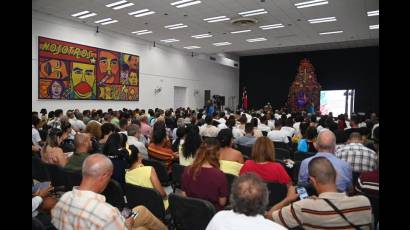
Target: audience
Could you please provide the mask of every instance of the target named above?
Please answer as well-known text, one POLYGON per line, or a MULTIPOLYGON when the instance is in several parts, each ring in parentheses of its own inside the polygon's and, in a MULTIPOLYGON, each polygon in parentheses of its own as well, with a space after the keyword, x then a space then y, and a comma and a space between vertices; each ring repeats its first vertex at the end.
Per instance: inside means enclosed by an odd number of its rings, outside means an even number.
POLYGON ((156 172, 154 167, 148 166, 144 166, 142 162, 143 157, 139 157, 138 149, 134 146, 130 146, 131 154, 128 161, 129 167, 125 174, 125 179, 126 183, 140 186, 148 188, 152 188, 158 191, 164 199, 164 204, 166 210, 169 205, 166 193, 159 180, 156 172))
POLYGON ((102 134, 100 141, 99 139, 100 148, 103 149, 105 144, 107 141, 110 135, 115 132, 115 125, 111 123, 107 122, 108 123, 103 123, 101 126, 101 136, 102 134))
POLYGON ((60 148, 62 149, 64 153, 73 152, 75 148, 74 145, 74 138, 71 139, 72 128, 70 123, 67 121, 62 119, 61 122, 61 126, 60 126, 62 131, 60 148))
POLYGON ((144 143, 140 141, 141 135, 142 137, 141 133, 140 126, 136 124, 132 124, 128 126, 127 131, 128 138, 127 139, 127 144, 130 146, 134 146, 139 149, 138 150, 140 154, 143 159, 148 159, 148 151, 144 143))
POLYGON ((45 145, 43 147, 41 151, 41 159, 46 163, 60 165, 58 166, 64 167, 67 162, 67 158, 62 149, 59 147, 61 143, 61 139, 62 133, 61 129, 57 128, 52 128, 49 133, 46 139, 45 145))
POLYGON ((262 131, 258 129, 258 118, 254 117, 252 118, 250 124, 251 122, 254 128, 253 133, 253 134, 256 138, 260 137, 264 136, 263 135, 262 131))
POLYGON ((198 126, 188 125, 185 130, 185 136, 182 145, 181 143, 178 150, 179 160, 179 164, 185 166, 191 165, 193 162, 196 155, 196 152, 199 147, 201 143, 201 138, 199 134, 199 130, 198 126))
POLYGON ((207 138, 201 145, 198 150, 194 161, 192 165, 185 168, 181 180, 182 195, 190 197, 198 198, 210 201, 218 211, 223 209, 227 201, 228 194, 227 179, 223 172, 219 168, 220 166, 217 154, 220 148, 217 140, 213 138, 207 138))
POLYGON ((99 144, 99 140, 102 135, 101 126, 102 125, 98 122, 94 120, 90 120, 87 124, 86 126, 86 130, 85 132, 89 134, 91 139, 92 145, 92 149, 90 153, 101 153, 102 149, 101 150, 101 145, 99 144))
POLYGON ((157 123, 156 121, 153 128, 152 142, 149 144, 148 148, 148 152, 149 156, 159 160, 164 161, 169 172, 171 169, 172 163, 174 159, 174 158, 178 158, 178 154, 172 151, 172 146, 170 142, 166 133, 166 129, 165 124, 164 122, 157 119, 157 123))
POLYGON ((74 140, 75 150, 75 151, 71 157, 69 158, 67 163, 64 167, 71 170, 76 171, 80 171, 83 163, 86 158, 90 155, 90 150, 92 149, 92 145, 91 140, 89 135, 85 133, 77 133, 74 140))
POLYGON ((355 196, 349 197, 346 193, 338 191, 336 183, 337 173, 331 162, 326 157, 320 156, 309 161, 308 165, 309 179, 319 195, 318 197, 312 197, 298 201, 296 201, 299 196, 296 192, 295 186, 289 186, 286 198, 271 208, 266 217, 288 228, 300 226, 306 229, 371 229, 372 221, 371 208, 369 200, 363 196, 355 196))
POLYGON ((311 160, 318 157, 325 157, 331 162, 337 173, 336 183, 338 190, 344 192, 348 191, 352 189, 352 169, 350 165, 346 162, 337 158, 334 154, 335 147, 336 143, 336 138, 332 131, 326 130, 319 133, 316 144, 316 146, 318 153, 314 156, 304 159, 301 164, 299 172, 299 178, 298 183, 308 183, 309 176, 308 171, 308 165, 311 160))
MULTIPOLYGON (((117 133, 112 133, 108 138, 106 143, 103 148, 102 153, 110 159, 113 165, 113 169, 112 178, 113 179, 120 183, 123 188, 125 188, 125 169, 127 168, 129 155, 128 151, 124 148, 123 144, 127 139, 126 135, 117 133)), ((112 125, 111 123, 108 124, 112 125)))
POLYGON ((223 210, 216 213, 207 226, 206 230, 223 230, 227 229, 244 230, 252 229, 265 230, 284 230, 287 229, 278 224, 264 218, 264 214, 268 204, 269 192, 265 183, 257 176, 251 173, 247 173, 235 179, 232 185, 230 197, 230 203, 233 210, 223 210))
MULTIPOLYGON (((153 128, 151 128, 151 127, 148 123, 148 119, 146 115, 141 115, 139 121, 140 119, 141 127, 141 133, 147 138, 151 138, 153 130, 153 128)), ((153 120, 151 121, 157 121, 155 120, 157 119, 153 120)), ((150 124, 153 125, 153 124, 154 123, 150 124)))
POLYGON ((335 152, 335 156, 340 159, 347 162, 352 166, 353 172, 359 172, 357 173, 363 172, 372 171, 376 169, 376 165, 377 157, 376 152, 364 146, 361 134, 357 132, 352 132, 348 140, 346 145, 340 148, 335 152))
POLYGON ((251 146, 255 143, 256 139, 257 138, 253 135, 254 129, 253 124, 251 123, 247 123, 245 126, 245 136, 242 136, 236 139, 235 139, 234 143, 237 145, 246 146, 251 146))
POLYGON ((215 137, 217 136, 219 132, 219 128, 218 128, 212 124, 213 122, 213 120, 211 116, 207 115, 205 118, 205 123, 202 127, 201 125, 200 131, 199 133, 201 137, 215 137))
POLYGON ((225 173, 234 174, 232 175, 238 176, 239 172, 243 165, 244 161, 242 154, 242 153, 237 150, 236 150, 231 147, 233 143, 233 138, 232 131, 229 129, 222 129, 218 134, 217 138, 220 144, 219 157, 220 169, 225 173))
POLYGON ((93 154, 84 161, 82 168, 82 180, 80 185, 73 188, 73 190, 64 194, 59 200, 55 207, 51 211, 53 225, 58 229, 126 229, 130 230, 140 227, 144 227, 150 229, 167 230, 166 226, 159 220, 147 209, 143 206, 134 207, 133 211, 140 214, 134 218, 130 217, 125 219, 120 213, 118 209, 105 202, 105 196, 98 194, 104 191, 110 180, 113 170, 112 162, 106 156, 99 154, 93 154))
POLYGON ((275 162, 275 150, 272 142, 266 137, 259 137, 256 141, 252 148, 252 160, 247 160, 241 169, 239 174, 241 175, 248 172, 253 172, 257 174, 263 181, 268 182, 274 182, 284 184, 289 184, 292 182, 291 179, 284 168, 280 163, 275 162))
POLYGON ((282 122, 281 120, 277 120, 275 123, 275 127, 273 131, 268 132, 267 136, 270 140, 274 142, 278 142, 289 143, 289 139, 286 132, 283 130, 282 129, 282 122))

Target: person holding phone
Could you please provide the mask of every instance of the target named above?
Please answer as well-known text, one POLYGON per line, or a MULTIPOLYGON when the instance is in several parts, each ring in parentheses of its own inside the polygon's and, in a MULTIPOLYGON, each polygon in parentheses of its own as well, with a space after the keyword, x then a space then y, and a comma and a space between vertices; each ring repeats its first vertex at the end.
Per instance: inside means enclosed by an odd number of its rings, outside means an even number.
POLYGON ((336 171, 331 162, 326 157, 318 157, 311 160, 308 165, 309 179, 319 195, 318 197, 307 197, 306 190, 302 187, 289 186, 287 196, 280 202, 275 205, 266 213, 265 217, 274 221, 288 228, 292 228, 300 226, 307 230, 312 229, 371 229, 372 225, 372 216, 370 203, 367 197, 361 195, 348 197, 346 193, 342 192, 338 192, 336 182, 336 171), (301 200, 297 202, 298 196, 301 200))
POLYGON ((34 188, 32 195, 32 216, 33 218, 37 218, 45 227, 50 227, 52 226, 51 222, 50 211, 55 205, 57 203, 57 199, 53 197, 50 196, 50 194, 53 190, 54 188, 50 186, 50 182, 43 182, 35 185, 34 184, 33 190, 34 188))
POLYGON ((105 196, 99 194, 104 191, 110 180, 113 172, 113 165, 110 159, 105 155, 96 153, 87 157, 83 163, 82 170, 82 180, 80 185, 74 187, 72 191, 65 193, 58 202, 51 212, 52 220, 53 225, 58 229, 132 229, 140 227, 144 227, 151 230, 167 230, 166 226, 158 219, 144 206, 138 206, 131 209, 135 214, 124 217, 117 208, 106 202, 105 196))

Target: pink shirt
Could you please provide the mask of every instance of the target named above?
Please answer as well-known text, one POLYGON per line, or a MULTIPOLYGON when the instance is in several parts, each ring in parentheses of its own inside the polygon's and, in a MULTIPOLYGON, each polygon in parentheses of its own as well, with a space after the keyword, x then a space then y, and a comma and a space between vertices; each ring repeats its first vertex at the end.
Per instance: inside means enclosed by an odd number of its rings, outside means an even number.
POLYGON ((147 124, 143 122, 141 122, 141 133, 145 136, 151 138, 152 131, 152 127, 151 127, 147 124))

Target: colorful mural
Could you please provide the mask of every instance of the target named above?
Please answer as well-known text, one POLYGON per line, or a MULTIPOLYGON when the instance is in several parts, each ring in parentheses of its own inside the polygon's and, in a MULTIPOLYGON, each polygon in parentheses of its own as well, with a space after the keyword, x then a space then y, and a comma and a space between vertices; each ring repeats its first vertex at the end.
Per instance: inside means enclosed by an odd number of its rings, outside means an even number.
POLYGON ((39 61, 38 71, 39 81, 39 99, 76 100, 108 100, 139 101, 139 56, 91 47, 48 38, 42 37, 38 37, 39 61))

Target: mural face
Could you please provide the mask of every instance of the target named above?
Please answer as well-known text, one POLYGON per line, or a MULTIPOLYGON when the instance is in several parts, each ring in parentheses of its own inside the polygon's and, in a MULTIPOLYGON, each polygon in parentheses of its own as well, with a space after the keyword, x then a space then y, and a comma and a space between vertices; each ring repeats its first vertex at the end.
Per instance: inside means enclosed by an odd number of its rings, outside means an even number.
POLYGON ((38 41, 39 55, 38 73, 39 81, 39 99, 58 99, 73 100, 77 99, 86 100, 114 100, 139 101, 139 56, 91 47, 43 37, 39 37, 38 41))
POLYGON ((99 72, 99 81, 102 83, 106 83, 110 84, 119 83, 119 59, 117 55, 113 52, 104 51, 100 51, 99 54, 98 64, 99 72))
POLYGON ((71 86, 76 98, 81 99, 90 99, 95 96, 95 76, 94 65, 87 64, 81 63, 72 63, 71 80, 71 86))

